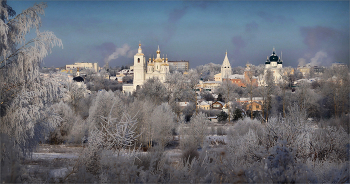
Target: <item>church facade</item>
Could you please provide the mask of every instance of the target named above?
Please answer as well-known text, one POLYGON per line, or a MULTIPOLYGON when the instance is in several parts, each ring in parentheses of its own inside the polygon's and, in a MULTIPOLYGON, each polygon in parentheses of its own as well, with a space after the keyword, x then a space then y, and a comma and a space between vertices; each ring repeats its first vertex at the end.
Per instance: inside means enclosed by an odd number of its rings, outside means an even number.
MULTIPOLYGON (((282 65, 283 61, 281 57, 277 56, 276 53, 275 49, 274 47, 272 53, 269 58, 267 55, 267 59, 265 62, 265 66, 264 73, 263 75, 258 78, 260 78, 259 82, 259 86, 265 86, 266 84, 265 78, 266 78, 267 71, 269 70, 272 72, 274 83, 276 84, 282 81, 283 72, 282 69, 282 65)), ((282 57, 282 53, 281 51, 281 55, 282 57)))
POLYGON ((157 56, 156 58, 149 58, 147 62, 146 61, 144 54, 142 52, 141 44, 139 44, 138 52, 134 55, 134 77, 133 84, 124 84, 123 87, 123 92, 131 94, 134 91, 142 86, 146 80, 153 78, 157 78, 162 82, 164 83, 166 79, 166 75, 169 73, 169 69, 168 58, 163 56, 163 58, 161 58, 159 46, 157 52, 156 50, 157 56))

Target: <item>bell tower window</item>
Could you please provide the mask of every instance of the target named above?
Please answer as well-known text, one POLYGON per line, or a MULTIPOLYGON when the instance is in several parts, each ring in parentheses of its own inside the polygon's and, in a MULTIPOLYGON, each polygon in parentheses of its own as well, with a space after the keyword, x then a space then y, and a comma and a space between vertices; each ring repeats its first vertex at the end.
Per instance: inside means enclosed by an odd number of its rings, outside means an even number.
POLYGON ((140 63, 140 58, 138 58, 138 63, 140 63))

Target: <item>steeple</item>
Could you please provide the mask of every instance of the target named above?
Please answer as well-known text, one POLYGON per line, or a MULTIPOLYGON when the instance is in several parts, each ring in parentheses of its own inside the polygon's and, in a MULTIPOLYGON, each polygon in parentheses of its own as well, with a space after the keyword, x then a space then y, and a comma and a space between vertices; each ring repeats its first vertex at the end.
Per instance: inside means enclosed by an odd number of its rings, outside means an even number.
POLYGON ((226 50, 225 57, 223 62, 223 66, 230 66, 230 63, 227 56, 227 52, 226 50))
POLYGON ((226 50, 225 57, 223 63, 221 67, 221 76, 222 80, 224 78, 228 78, 232 73, 231 66, 227 55, 227 51, 226 50))
POLYGON ((160 58, 160 51, 159 46, 158 44, 157 57, 158 58, 160 58))
POLYGON ((142 54, 141 43, 139 42, 138 54, 142 54))

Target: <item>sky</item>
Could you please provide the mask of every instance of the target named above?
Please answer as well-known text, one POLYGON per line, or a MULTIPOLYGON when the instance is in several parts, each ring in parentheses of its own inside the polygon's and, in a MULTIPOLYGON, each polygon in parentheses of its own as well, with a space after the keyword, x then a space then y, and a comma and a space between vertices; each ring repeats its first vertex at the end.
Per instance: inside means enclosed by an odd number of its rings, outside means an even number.
MULTIPOLYGON (((103 66, 108 62, 110 66, 133 65, 133 57, 137 52, 139 42, 147 59, 156 55, 156 51, 159 45, 161 56, 166 55, 170 61, 188 60, 191 68, 209 63, 222 64, 226 50, 232 67, 245 66, 248 62, 255 65, 264 64, 274 47, 278 56, 282 55, 283 65, 295 67, 306 64, 322 66, 328 66, 335 62, 343 62, 349 64, 349 1, 46 1, 48 6, 42 19, 41 31, 52 31, 63 43, 63 48, 54 48, 52 53, 44 59, 43 66, 52 67, 60 67, 77 62, 98 62, 99 66, 103 66)), ((18 13, 41 1, 14 1, 8 0, 8 4, 18 13)))

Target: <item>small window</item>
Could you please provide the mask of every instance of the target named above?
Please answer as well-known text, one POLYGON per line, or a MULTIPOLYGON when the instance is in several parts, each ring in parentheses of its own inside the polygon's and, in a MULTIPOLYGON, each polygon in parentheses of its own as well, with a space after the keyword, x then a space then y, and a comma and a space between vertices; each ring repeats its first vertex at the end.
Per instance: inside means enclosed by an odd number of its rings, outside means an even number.
POLYGON ((140 63, 140 58, 138 58, 138 63, 140 63))
POLYGON ((256 108, 259 108, 259 105, 256 105, 256 108))

